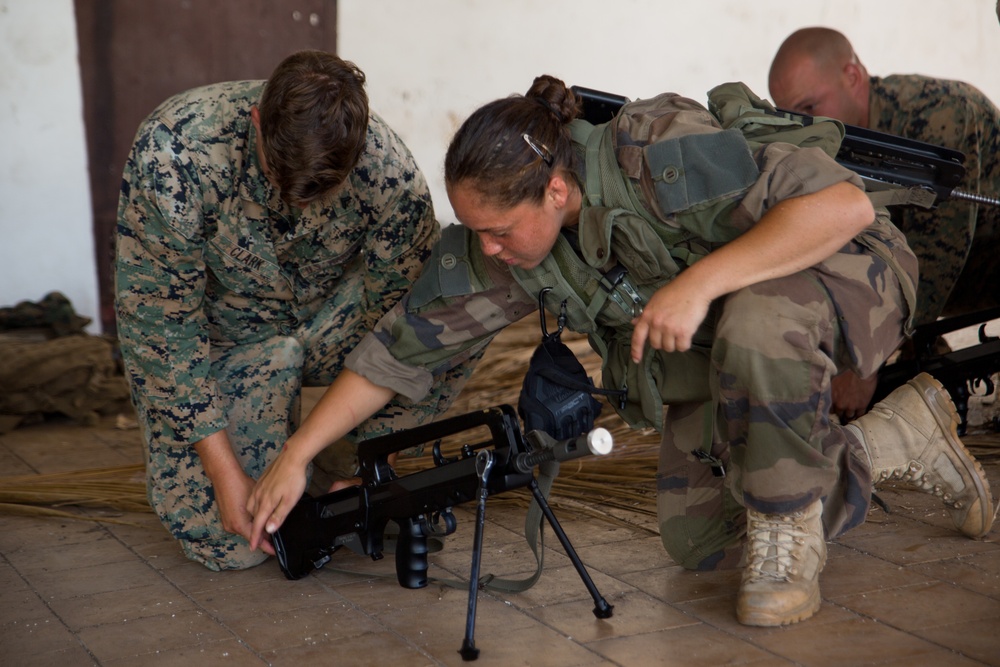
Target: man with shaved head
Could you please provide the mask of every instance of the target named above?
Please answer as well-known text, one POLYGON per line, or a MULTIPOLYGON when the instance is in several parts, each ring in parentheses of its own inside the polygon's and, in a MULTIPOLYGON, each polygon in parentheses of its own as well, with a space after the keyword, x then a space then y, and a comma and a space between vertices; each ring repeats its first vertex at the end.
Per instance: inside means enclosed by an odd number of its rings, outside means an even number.
MULTIPOLYGON (((1000 197, 1000 111, 981 91, 967 83, 918 75, 870 76, 846 37, 841 32, 822 27, 810 27, 793 32, 781 45, 770 67, 769 89, 776 107, 807 114, 836 118, 848 124, 955 149, 965 154, 966 175, 959 187, 968 192, 1000 197)), ((1000 244, 996 243, 1000 222, 1000 208, 952 199, 931 210, 914 207, 893 207, 893 221, 903 231, 920 262, 916 324, 928 323, 943 315, 953 315, 998 305, 997 286, 1000 282, 1000 244)), ((847 376, 835 383, 834 410, 847 420, 864 413, 874 388, 874 376, 860 383, 847 376)))

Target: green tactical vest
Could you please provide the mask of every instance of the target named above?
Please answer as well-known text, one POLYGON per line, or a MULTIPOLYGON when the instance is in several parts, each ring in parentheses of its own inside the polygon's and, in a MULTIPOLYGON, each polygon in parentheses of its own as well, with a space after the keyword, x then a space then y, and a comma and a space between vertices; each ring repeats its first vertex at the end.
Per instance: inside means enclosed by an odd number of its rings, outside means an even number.
MULTIPOLYGON (((584 205, 579 218, 577 246, 562 233, 547 259, 531 270, 512 269, 516 281, 534 297, 547 288, 545 304, 555 314, 565 300, 568 328, 586 335, 603 360, 602 383, 605 388, 626 390, 627 400, 616 408, 621 417, 634 428, 662 428, 663 405, 674 402, 700 402, 710 400, 708 353, 712 344, 714 317, 711 312, 695 337, 693 350, 681 354, 648 350, 639 367, 630 360, 631 321, 655 291, 671 280, 677 273, 711 251, 711 246, 683 229, 667 225, 649 212, 619 165, 614 144, 614 121, 596 126, 579 119, 569 125, 575 143, 585 159, 584 205)), ((642 146, 642 161, 653 183, 658 207, 667 214, 686 219, 684 227, 695 228, 708 224, 735 206, 760 175, 751 152, 765 143, 781 141, 802 146, 817 146, 835 157, 844 133, 843 125, 833 120, 804 124, 801 117, 778 115, 740 82, 717 87, 709 93, 709 108, 723 126, 723 131, 666 139, 642 146)), ((630 104, 629 113, 656 113, 657 98, 630 104)), ((640 146, 647 137, 633 136, 640 146)))

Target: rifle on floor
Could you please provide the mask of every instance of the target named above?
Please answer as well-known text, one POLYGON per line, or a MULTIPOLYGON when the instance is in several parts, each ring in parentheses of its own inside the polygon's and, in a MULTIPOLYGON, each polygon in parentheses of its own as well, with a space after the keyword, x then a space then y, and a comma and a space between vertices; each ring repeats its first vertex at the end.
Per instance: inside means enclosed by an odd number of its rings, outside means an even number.
MULTIPOLYGON (((845 135, 835 161, 860 175, 868 191, 882 193, 895 205, 912 205, 931 209, 946 199, 959 199, 987 205, 1000 205, 1000 199, 962 191, 958 187, 965 175, 964 154, 959 151, 856 126, 845 124, 845 135)), ((985 389, 985 396, 995 391, 991 376, 1000 371, 1000 340, 985 335, 986 322, 1000 317, 1000 307, 942 320, 918 327, 912 339, 914 352, 913 358, 890 364, 880 369, 874 403, 921 372, 928 372, 944 385, 953 399, 960 416, 959 435, 964 434, 967 426, 968 397, 980 389, 985 389), (935 352, 935 343, 940 335, 980 324, 978 345, 942 354, 935 352)), ((610 121, 629 100, 622 96, 573 85, 572 89, 582 100, 584 118, 595 125, 610 121)), ((812 122, 812 116, 776 109, 774 113, 790 115, 802 119, 806 125, 812 122)))
POLYGON ((398 525, 399 533, 395 551, 397 583, 406 588, 422 588, 428 584, 428 539, 453 534, 458 526, 451 509, 457 504, 477 500, 477 513, 472 556, 466 634, 460 652, 464 660, 475 660, 480 652, 473 643, 477 593, 479 589, 486 497, 524 487, 530 490, 538 509, 548 521, 596 604, 593 612, 597 618, 610 618, 613 607, 603 599, 549 506, 533 470, 542 465, 553 477, 558 463, 591 454, 604 455, 612 449, 612 434, 600 427, 576 438, 558 441, 538 430, 523 436, 513 407, 501 405, 361 442, 358 447, 359 475, 363 483, 314 498, 305 494, 272 537, 280 568, 288 579, 298 579, 329 562, 333 553, 343 546, 377 561, 383 557, 385 531, 390 520, 398 525), (399 478, 389 463, 389 455, 434 441, 434 466, 399 478), (462 446, 458 457, 446 458, 441 454, 440 439, 453 434, 488 430, 487 440, 462 446))

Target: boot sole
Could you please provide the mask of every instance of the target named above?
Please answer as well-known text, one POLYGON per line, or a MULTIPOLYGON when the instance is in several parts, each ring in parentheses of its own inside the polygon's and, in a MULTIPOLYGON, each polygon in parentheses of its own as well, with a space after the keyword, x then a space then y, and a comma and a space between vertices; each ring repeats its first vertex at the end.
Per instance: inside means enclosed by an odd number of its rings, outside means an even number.
POLYGON ((792 624, 808 619, 817 613, 821 605, 821 597, 818 588, 813 596, 797 609, 788 611, 782 614, 773 613, 763 609, 750 609, 742 608, 738 603, 736 613, 738 622, 743 625, 759 627, 774 627, 792 624))
POLYGON ((968 536, 974 538, 985 536, 991 529, 994 517, 991 491, 985 474, 980 464, 965 447, 957 433, 958 418, 956 409, 949 393, 939 381, 927 373, 922 373, 907 382, 919 393, 921 398, 928 407, 953 451, 962 464, 972 481, 981 505, 982 524, 976 533, 964 533, 968 536))

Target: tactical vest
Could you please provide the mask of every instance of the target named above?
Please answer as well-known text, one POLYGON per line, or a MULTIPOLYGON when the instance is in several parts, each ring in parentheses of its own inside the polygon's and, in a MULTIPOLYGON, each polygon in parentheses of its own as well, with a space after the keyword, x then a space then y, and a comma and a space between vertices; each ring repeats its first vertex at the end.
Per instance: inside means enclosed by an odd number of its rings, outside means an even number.
MULTIPOLYGON (((801 118, 778 115, 742 84, 724 84, 709 93, 709 108, 723 127, 723 132, 693 134, 648 143, 648 136, 631 136, 638 146, 615 148, 615 121, 596 126, 579 119, 570 124, 573 140, 585 160, 584 199, 575 243, 562 233, 548 257, 532 270, 512 269, 516 281, 533 296, 548 288, 546 307, 556 313, 565 301, 568 328, 588 335, 591 346, 603 357, 602 384, 607 389, 625 389, 628 401, 614 407, 630 426, 660 428, 664 403, 710 400, 708 354, 712 343, 714 318, 711 313, 695 337, 691 353, 646 352, 639 367, 630 360, 632 321, 655 291, 670 281, 678 272, 712 251, 712 247, 684 228, 667 225, 650 211, 635 190, 640 178, 651 178, 660 214, 685 219, 687 229, 709 224, 736 205, 760 174, 751 153, 766 142, 781 141, 803 146, 816 146, 835 157, 844 133, 843 125, 834 120, 805 124, 801 118), (631 151, 645 173, 623 173, 618 151, 631 151)), ((661 97, 629 104, 628 113, 652 115, 666 113, 661 97)))
MULTIPOLYGON (((535 269, 511 268, 515 281, 537 300, 545 289, 544 307, 555 315, 565 312, 567 328, 587 335, 590 343, 603 359, 602 387, 626 391, 625 402, 611 401, 620 416, 634 428, 661 428, 664 404, 711 401, 708 357, 714 337, 715 314, 711 311, 693 338, 692 350, 681 353, 648 350, 639 366, 631 361, 632 322, 654 293, 682 270, 732 238, 718 238, 713 245, 689 230, 712 229, 715 221, 739 205, 745 192, 760 176, 752 151, 767 143, 779 141, 822 149, 833 158, 845 133, 839 121, 780 114, 740 83, 722 85, 709 92, 709 111, 723 129, 708 128, 703 117, 692 125, 693 133, 650 141, 650 125, 657 117, 677 111, 666 95, 630 103, 624 110, 633 122, 629 146, 615 146, 617 119, 596 126, 578 118, 570 124, 573 142, 584 163, 583 204, 576 231, 564 230, 549 254, 535 269), (635 190, 644 179, 655 200, 647 203, 635 190), (664 218, 677 221, 676 225, 665 224, 664 218)), ((484 287, 482 257, 471 231, 457 225, 445 228, 428 264, 437 270, 424 272, 411 290, 410 305, 418 308, 439 294, 445 297, 463 295, 484 287)))

